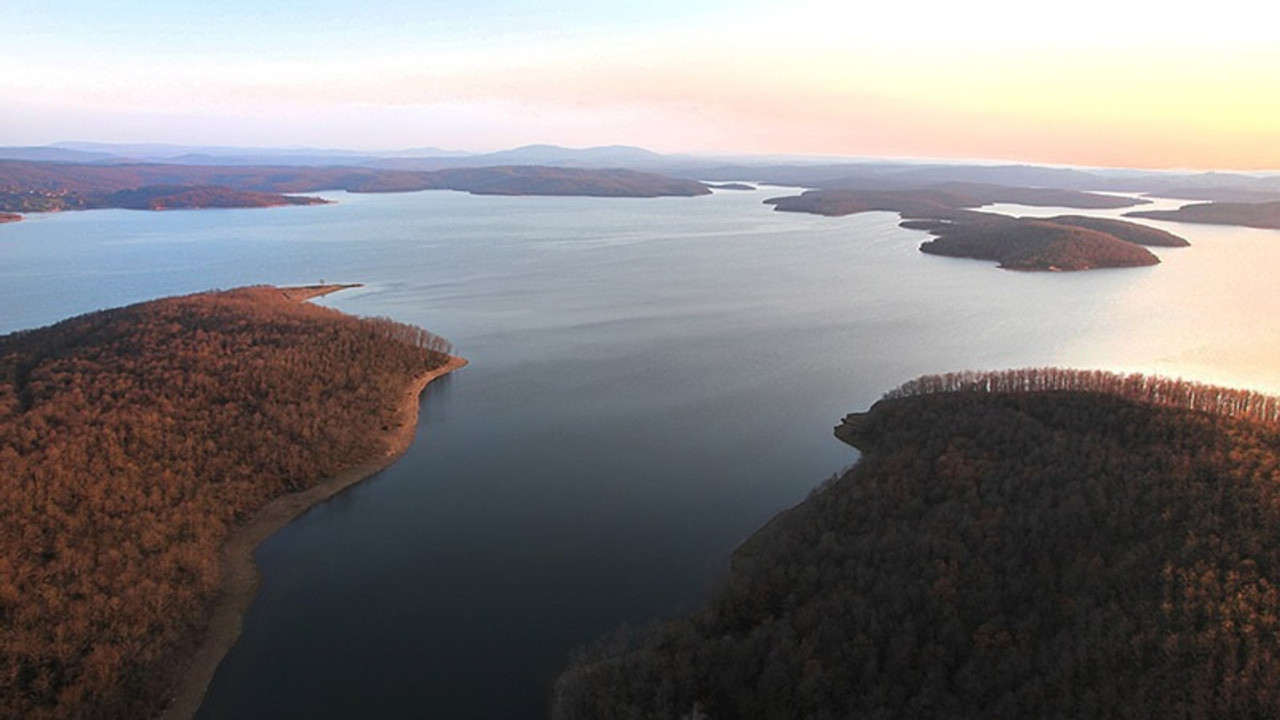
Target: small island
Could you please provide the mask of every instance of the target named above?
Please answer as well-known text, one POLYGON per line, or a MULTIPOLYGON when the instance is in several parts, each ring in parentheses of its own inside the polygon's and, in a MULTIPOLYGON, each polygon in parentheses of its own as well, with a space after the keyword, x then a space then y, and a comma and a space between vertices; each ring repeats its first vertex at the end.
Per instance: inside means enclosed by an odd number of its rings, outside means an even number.
POLYGON ((1076 223, 976 213, 950 220, 910 220, 900 223, 904 228, 924 230, 937 237, 920 245, 920 251, 929 254, 996 261, 1001 269, 1032 271, 1074 271, 1103 268, 1135 267, 1159 264, 1159 258, 1138 244, 1121 238, 1113 233, 1084 227, 1076 223))
POLYGON ((180 690, 169 710, 177 717, 192 715, 220 657, 231 646, 257 582, 251 554, 257 543, 310 505, 390 464, 413 440, 419 393, 428 381, 462 365, 448 342, 419 328, 385 319, 358 318, 303 301, 345 286, 317 285, 297 289, 258 287, 169 298, 75 317, 52 326, 0 336, 0 531, 0 609, 5 641, 0 673, 9 685, 0 696, 0 716, 16 718, 151 718, 180 690))
POLYGON ((1265 229, 1280 229, 1280 201, 1256 203, 1216 202, 1189 204, 1175 210, 1160 210, 1138 211, 1126 213, 1126 217, 1134 217, 1190 223, 1238 226, 1265 229))
POLYGON ((1252 392, 1136 375, 1042 368, 923 377, 893 391, 869 410, 846 417, 836 434, 863 452, 856 465, 765 525, 734 552, 730 571, 699 610, 643 631, 619 632, 582 651, 556 684, 552 720, 615 718, 1051 718, 1274 717, 1280 714, 1280 485, 1280 399, 1252 392))
POLYGON ((808 190, 799 195, 770 198, 763 201, 779 212, 795 212, 837 217, 876 211, 897 213, 904 218, 919 218, 938 219, 955 217, 962 208, 979 207, 982 203, 974 198, 939 189, 923 189, 911 191, 879 190, 808 190))

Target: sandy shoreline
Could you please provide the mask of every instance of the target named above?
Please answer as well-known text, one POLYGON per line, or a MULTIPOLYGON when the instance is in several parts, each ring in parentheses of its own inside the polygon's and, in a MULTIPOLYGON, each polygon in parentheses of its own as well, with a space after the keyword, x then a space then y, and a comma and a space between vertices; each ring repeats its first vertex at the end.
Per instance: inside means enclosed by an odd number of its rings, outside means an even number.
POLYGON ((233 645, 241 632, 243 618, 256 593, 261 578, 252 556, 260 543, 314 505, 390 466, 408 449, 415 435, 421 393, 430 382, 466 365, 467 360, 453 356, 446 364, 416 378, 397 409, 396 426, 388 437, 388 449, 385 454, 326 479, 305 491, 281 496, 258 510, 247 524, 233 530, 222 550, 223 584, 203 637, 198 644, 182 655, 174 671, 175 683, 173 693, 159 716, 161 720, 190 720, 198 710, 219 663, 233 645))

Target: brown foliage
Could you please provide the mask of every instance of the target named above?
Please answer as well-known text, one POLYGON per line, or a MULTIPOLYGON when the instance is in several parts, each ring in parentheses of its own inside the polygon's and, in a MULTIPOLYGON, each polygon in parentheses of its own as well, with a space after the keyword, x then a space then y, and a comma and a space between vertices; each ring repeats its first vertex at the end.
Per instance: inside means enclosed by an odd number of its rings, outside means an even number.
POLYGON ((697 717, 722 718, 1260 718, 1280 715, 1280 427, 1275 423, 1275 401, 1252 394, 1154 378, 1040 369, 1002 373, 960 373, 912 381, 859 417, 857 427, 865 454, 853 469, 758 532, 735 553, 731 574, 700 612, 629 638, 613 638, 584 653, 558 683, 555 719, 697 717))
POLYGON ((207 609, 220 583, 219 549, 228 531, 273 497, 296 490, 386 451, 382 433, 414 378, 441 363, 449 343, 419 329, 383 319, 360 319, 306 303, 290 302, 275 288, 260 287, 166 299, 82 316, 42 329, 0 337, 0 587, 0 717, 30 719, 144 717, 154 710, 156 663, 205 621, 207 609))
POLYGON ((1108 267, 1123 267, 1153 265, 1159 263, 1159 259, 1145 248, 1106 232, 1087 228, 1079 225, 1027 218, 1010 218, 1002 215, 975 213, 945 221, 907 221, 902 226, 926 230, 938 237, 921 244, 919 249, 925 253, 957 257, 996 260, 1001 268, 1016 270, 1080 270, 1108 267))
POLYGON ((1192 381, 1133 373, 1125 375, 1099 370, 1083 370, 1048 367, 985 371, 964 371, 916 378, 886 393, 885 400, 946 393, 991 393, 1066 392, 1103 394, 1145 404, 1192 410, 1268 423, 1280 423, 1280 398, 1255 391, 1220 387, 1192 381))

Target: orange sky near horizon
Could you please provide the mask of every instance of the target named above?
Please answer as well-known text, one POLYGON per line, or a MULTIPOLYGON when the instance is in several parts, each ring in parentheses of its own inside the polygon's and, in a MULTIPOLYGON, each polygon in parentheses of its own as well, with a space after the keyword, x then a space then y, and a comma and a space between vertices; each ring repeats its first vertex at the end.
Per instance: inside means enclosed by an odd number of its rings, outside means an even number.
POLYGON ((1091 0, 1036 14, 1009 0, 978 0, 962 5, 929 1, 870 8, 820 0, 788 5, 710 0, 695 6, 656 0, 639 10, 604 9, 578 0, 557 0, 534 12, 514 2, 488 0, 461 14, 442 3, 378 0, 355 16, 348 4, 285 2, 248 28, 234 12, 177 0, 160 12, 100 9, 88 0, 56 0, 57 8, 16 8, 13 25, 27 28, 0 52, 0 144, 42 144, 62 140, 400 149, 427 145, 478 152, 538 142, 575 146, 630 144, 665 152, 750 153, 973 159, 1166 169, 1280 170, 1280 47, 1253 3, 1221 0, 1210 13, 1160 12, 1091 0))

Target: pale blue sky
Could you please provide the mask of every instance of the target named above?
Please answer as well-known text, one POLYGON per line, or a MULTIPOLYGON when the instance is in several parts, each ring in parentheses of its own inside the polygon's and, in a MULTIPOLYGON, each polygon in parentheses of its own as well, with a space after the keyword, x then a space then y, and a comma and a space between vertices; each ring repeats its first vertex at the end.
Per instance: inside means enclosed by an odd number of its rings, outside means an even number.
POLYGON ((46 2, 0 0, 8 34, 0 50, 0 144, 43 144, 60 140, 131 141, 388 149, 433 145, 452 149, 489 150, 541 141, 565 145, 632 144, 668 151, 963 157, 1156 167, 1280 167, 1280 44, 1273 41, 1275 9, 1260 9, 1250 0, 1219 0, 1211 13, 1164 12, 1110 0, 1082 0, 1045 10, 1014 0, 921 0, 867 5, 831 0, 604 3, 570 0, 547 2, 247 2, 53 0, 46 2))

